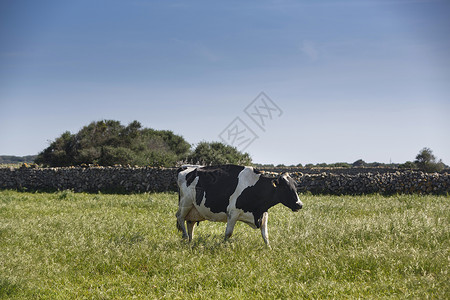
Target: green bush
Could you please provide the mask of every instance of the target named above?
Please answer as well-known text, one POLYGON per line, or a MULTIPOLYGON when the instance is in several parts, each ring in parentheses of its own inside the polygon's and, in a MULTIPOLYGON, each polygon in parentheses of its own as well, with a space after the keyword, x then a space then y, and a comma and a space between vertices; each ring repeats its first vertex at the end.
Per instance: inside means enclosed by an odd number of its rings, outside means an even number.
POLYGON ((233 164, 244 165, 250 165, 252 162, 250 155, 247 153, 243 153, 239 152, 236 148, 219 142, 200 142, 197 146, 193 152, 188 157, 188 163, 196 164, 209 165, 233 164))
POLYGON ((83 128, 76 134, 65 132, 40 153, 36 159, 36 163, 46 166, 56 167, 86 164, 96 164, 105 166, 109 166, 119 164, 125 164, 145 166, 174 166, 177 161, 185 157, 189 154, 190 144, 182 137, 166 130, 159 131, 153 129, 145 128, 137 121, 133 121, 127 126, 121 125, 119 121, 109 120, 101 120, 103 121, 93 122, 83 128))
POLYGON ((442 160, 437 161, 436 157, 433 154, 431 149, 424 147, 419 153, 416 157, 415 165, 421 170, 425 172, 439 172, 443 170, 445 166, 442 160))
POLYGON ((337 163, 336 163, 329 165, 333 167, 344 168, 349 168, 352 166, 348 163, 344 162, 339 162, 337 163))
POLYGON ((356 161, 351 165, 354 167, 363 167, 367 166, 367 164, 364 160, 360 159, 356 161))
POLYGON ((407 161, 404 163, 399 165, 398 167, 401 169, 417 169, 417 167, 415 163, 411 161, 407 161))

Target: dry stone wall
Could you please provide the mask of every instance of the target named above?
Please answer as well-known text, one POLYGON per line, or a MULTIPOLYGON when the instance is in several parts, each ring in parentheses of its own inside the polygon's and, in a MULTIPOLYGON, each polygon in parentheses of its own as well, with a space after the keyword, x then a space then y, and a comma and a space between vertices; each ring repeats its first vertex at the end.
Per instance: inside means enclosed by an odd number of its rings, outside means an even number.
MULTIPOLYGON (((78 192, 98 192, 127 193, 177 191, 176 179, 176 168, 119 167, 69 167, 67 168, 0 168, 0 189, 29 190, 52 191, 69 189, 78 192)), ((368 172, 360 168, 360 172, 333 172, 329 170, 321 173, 291 172, 291 176, 298 182, 298 192, 310 192, 314 194, 369 194, 373 193, 388 194, 402 193, 435 194, 448 194, 450 190, 450 176, 447 172, 443 173, 425 173, 417 171, 368 172)))
POLYGON ((66 168, 4 168, 0 169, 0 189, 41 190, 47 191, 62 190, 72 190, 76 192, 98 192, 125 193, 156 192, 173 191, 177 190, 175 178, 176 168, 145 168, 135 167, 131 168, 123 167, 68 167, 66 168))
POLYGON ((299 172, 309 174, 320 174, 324 173, 329 174, 333 174, 356 175, 362 173, 382 174, 387 173, 394 173, 400 170, 395 168, 381 167, 352 167, 348 168, 340 167, 333 168, 325 167, 301 168, 302 167, 266 167, 262 170, 280 173, 285 172, 294 173, 299 172))
POLYGON ((314 194, 335 194, 339 195, 344 194, 356 195, 376 193, 385 194, 448 194, 450 191, 450 175, 447 173, 425 173, 418 171, 396 171, 398 172, 380 173, 360 173, 352 175, 346 174, 335 174, 331 173, 311 174, 293 173, 292 177, 299 183, 298 188, 298 192, 310 192, 314 194))

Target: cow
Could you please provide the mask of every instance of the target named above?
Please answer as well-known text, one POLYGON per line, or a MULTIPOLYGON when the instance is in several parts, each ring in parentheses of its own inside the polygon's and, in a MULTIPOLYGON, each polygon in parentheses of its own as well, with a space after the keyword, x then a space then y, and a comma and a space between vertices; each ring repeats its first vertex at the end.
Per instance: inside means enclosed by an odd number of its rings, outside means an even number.
POLYGON ((177 182, 179 189, 179 206, 176 214, 177 222, 177 227, 182 233, 183 238, 192 241, 195 224, 205 220, 217 222, 226 222, 225 240, 229 239, 232 235, 234 227, 237 221, 242 221, 255 229, 260 228, 263 240, 270 248, 267 225, 268 217, 268 209, 277 204, 281 203, 295 212, 301 209, 303 205, 298 196, 295 182, 286 172, 274 177, 267 176, 252 167, 233 165, 222 165, 220 166, 184 166, 177 170, 177 182), (187 224, 187 232, 185 224, 187 224))

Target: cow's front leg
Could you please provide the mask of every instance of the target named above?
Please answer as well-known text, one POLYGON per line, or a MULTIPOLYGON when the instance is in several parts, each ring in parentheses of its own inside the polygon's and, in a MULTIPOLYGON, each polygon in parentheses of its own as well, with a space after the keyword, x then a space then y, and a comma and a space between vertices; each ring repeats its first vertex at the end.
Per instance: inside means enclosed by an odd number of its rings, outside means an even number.
POLYGON ((270 245, 268 235, 268 229, 267 225, 268 217, 268 212, 264 212, 262 217, 261 224, 261 232, 263 239, 268 247, 271 248, 270 245))
POLYGON ((225 240, 227 240, 231 237, 236 223, 239 217, 239 215, 235 214, 228 214, 227 220, 227 224, 225 234, 225 240))

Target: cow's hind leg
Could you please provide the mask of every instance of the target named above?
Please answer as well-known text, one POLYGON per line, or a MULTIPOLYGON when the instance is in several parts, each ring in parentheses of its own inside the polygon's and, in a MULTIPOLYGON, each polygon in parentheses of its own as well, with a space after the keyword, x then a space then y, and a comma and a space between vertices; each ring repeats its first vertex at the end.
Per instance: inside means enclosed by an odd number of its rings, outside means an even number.
POLYGON ((227 224, 225 234, 225 240, 227 240, 232 236, 235 225, 239 217, 238 215, 228 215, 227 224))
POLYGON ((187 222, 187 227, 188 237, 189 241, 192 241, 193 237, 195 224, 197 222, 191 221, 187 221, 186 224, 187 222))
POLYGON ((188 239, 188 234, 186 230, 185 223, 185 218, 187 214, 188 214, 192 207, 179 207, 179 208, 176 214, 177 220, 177 227, 182 233, 182 238, 184 239, 188 239))
POLYGON ((199 222, 205 220, 205 219, 198 211, 194 206, 189 212, 186 216, 185 218, 187 225, 187 229, 189 241, 191 241, 193 238, 195 223, 199 224, 199 222))

